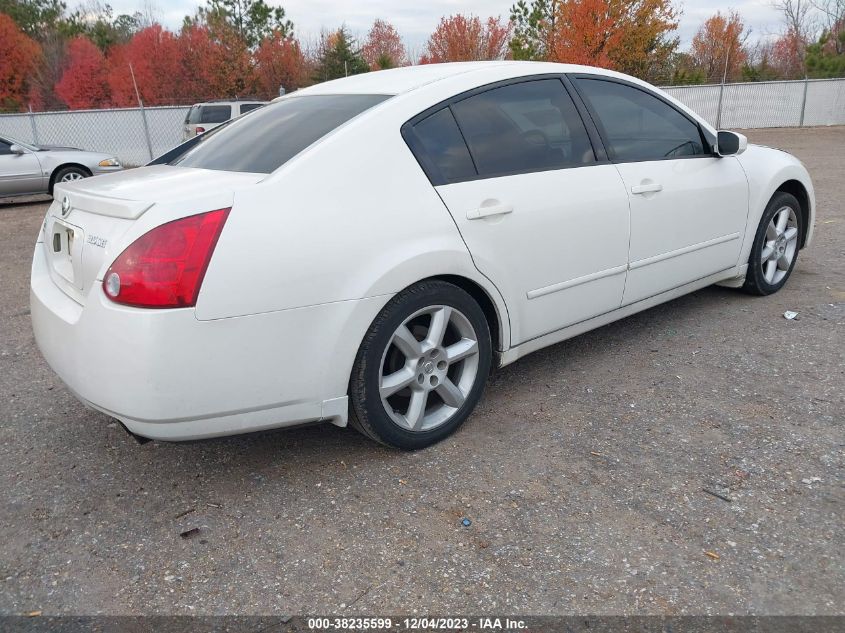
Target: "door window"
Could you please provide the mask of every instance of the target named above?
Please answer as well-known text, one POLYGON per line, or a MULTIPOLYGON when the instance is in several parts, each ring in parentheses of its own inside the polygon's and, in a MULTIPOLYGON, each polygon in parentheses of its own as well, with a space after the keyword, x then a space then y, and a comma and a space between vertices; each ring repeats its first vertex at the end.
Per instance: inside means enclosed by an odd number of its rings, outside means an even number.
POLYGON ((579 90, 588 102, 598 119, 596 123, 601 132, 612 160, 622 162, 658 160, 672 158, 706 155, 699 126, 666 102, 643 90, 616 82, 597 79, 578 78, 576 82, 579 90))
POLYGON ((561 81, 557 79, 545 79, 507 85, 489 90, 462 100, 452 105, 452 109, 477 167, 479 175, 489 177, 581 166, 593 163, 595 159, 591 143, 579 114, 561 81))
POLYGON ((11 144, 0 138, 0 155, 7 155, 12 153, 10 148, 11 144))

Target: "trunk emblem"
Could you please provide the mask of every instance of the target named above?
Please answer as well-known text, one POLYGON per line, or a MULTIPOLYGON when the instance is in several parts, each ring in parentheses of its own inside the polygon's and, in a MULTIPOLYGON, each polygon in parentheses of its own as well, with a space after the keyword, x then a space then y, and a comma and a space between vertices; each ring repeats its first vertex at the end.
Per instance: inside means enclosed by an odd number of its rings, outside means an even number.
POLYGON ((61 207, 61 213, 63 217, 69 213, 71 205, 68 197, 64 196, 62 200, 61 207))

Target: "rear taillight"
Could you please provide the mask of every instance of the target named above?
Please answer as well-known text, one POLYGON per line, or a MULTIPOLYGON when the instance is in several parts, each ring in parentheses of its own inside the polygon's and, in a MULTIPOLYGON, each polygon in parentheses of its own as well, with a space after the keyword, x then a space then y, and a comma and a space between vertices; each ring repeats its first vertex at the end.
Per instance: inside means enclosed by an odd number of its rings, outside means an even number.
POLYGON ((207 268, 230 209, 228 208, 187 217, 156 227, 139 238, 123 251, 109 268, 104 277, 103 288, 107 296, 116 303, 145 308, 177 308, 194 306, 207 268))
POLYGON ((205 132, 205 128, 198 126, 196 128, 196 133, 197 135, 201 134, 205 132))

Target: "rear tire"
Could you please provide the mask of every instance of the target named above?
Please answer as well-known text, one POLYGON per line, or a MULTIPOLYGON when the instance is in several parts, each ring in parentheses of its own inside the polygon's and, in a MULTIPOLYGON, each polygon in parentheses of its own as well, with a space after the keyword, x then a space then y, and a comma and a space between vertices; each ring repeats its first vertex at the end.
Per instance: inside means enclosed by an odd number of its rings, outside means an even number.
POLYGON ((376 317, 358 351, 350 380, 351 425, 375 441, 404 450, 414 450, 430 446, 455 432, 473 411, 483 392, 492 361, 491 337, 485 315, 476 301, 462 289, 445 281, 434 280, 417 283, 395 296, 376 317))
POLYGON ((773 294, 783 287, 795 266, 798 256, 800 240, 804 230, 800 204, 794 196, 785 192, 777 192, 770 201, 761 219, 750 254, 745 282, 742 288, 745 293, 761 296, 773 294))

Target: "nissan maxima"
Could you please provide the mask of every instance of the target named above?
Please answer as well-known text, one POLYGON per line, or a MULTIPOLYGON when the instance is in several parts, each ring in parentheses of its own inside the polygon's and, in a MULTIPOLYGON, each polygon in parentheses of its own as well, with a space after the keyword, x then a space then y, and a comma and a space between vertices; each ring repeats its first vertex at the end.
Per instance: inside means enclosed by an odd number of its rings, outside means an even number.
POLYGON ((800 161, 783 151, 749 144, 742 134, 718 130, 669 95, 633 77, 591 67, 525 62, 488 62, 418 66, 359 75, 302 89, 244 117, 190 140, 143 168, 81 181, 59 182, 36 243, 31 276, 31 313, 36 340, 47 362, 82 402, 117 419, 136 435, 163 440, 188 440, 324 421, 355 428, 376 441, 403 449, 423 448, 452 434, 474 410, 490 372, 531 352, 712 284, 727 285, 757 296, 775 293, 787 282, 800 250, 811 243, 815 213, 812 181, 800 161))

